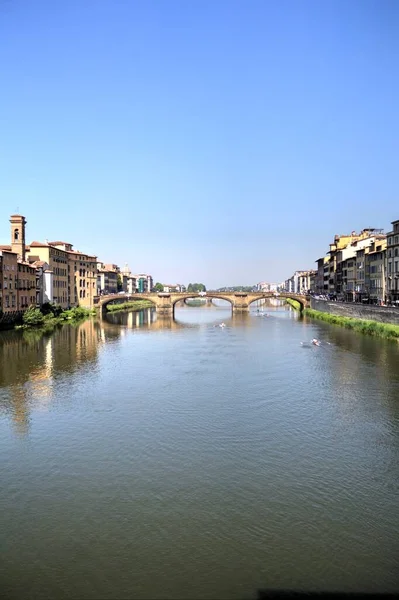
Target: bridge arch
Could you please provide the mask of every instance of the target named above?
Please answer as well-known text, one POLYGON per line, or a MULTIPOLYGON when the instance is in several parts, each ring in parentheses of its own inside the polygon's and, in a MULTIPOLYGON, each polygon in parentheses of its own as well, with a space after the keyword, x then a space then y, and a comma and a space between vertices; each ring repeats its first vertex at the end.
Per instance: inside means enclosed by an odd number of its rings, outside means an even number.
POLYGON ((132 294, 112 294, 105 296, 101 297, 97 305, 100 309, 102 315, 106 314, 107 310, 107 306, 110 304, 124 304, 128 302, 141 301, 145 300, 151 302, 155 309, 157 307, 157 303, 155 299, 153 294, 141 293, 136 293, 132 294))
POLYGON ((233 310, 234 306, 234 302, 233 298, 231 298, 222 294, 207 292, 205 296, 200 296, 197 291, 192 293, 179 293, 179 297, 172 299, 173 311, 174 315, 176 304, 182 300, 193 299, 218 299, 227 301, 231 306, 233 310))
POLYGON ((249 294, 248 303, 248 308, 252 303, 264 298, 267 299, 269 298, 286 300, 287 299, 295 300, 300 304, 301 308, 300 310, 303 311, 307 307, 308 303, 306 296, 300 295, 300 294, 280 292, 277 294, 274 292, 258 292, 255 294, 249 294))

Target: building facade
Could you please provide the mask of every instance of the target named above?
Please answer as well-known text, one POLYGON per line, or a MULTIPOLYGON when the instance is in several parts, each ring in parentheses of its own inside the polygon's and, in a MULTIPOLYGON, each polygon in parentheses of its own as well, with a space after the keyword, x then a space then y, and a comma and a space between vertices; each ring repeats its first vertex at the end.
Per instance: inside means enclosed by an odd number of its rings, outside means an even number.
POLYGON ((392 222, 393 229, 387 235, 386 260, 386 279, 387 283, 386 288, 386 302, 398 304, 399 302, 399 220, 396 220, 392 222))
POLYGON ((115 265, 105 264, 97 261, 97 291, 98 295, 102 295, 115 294, 118 292, 118 280, 119 268, 115 265))
POLYGON ((25 261, 18 261, 18 279, 17 302, 17 310, 25 310, 32 306, 36 306, 36 268, 27 262, 25 261))
POLYGON ((70 283, 68 279, 68 255, 66 251, 60 248, 55 247, 46 242, 33 241, 27 249, 28 255, 28 259, 30 263, 43 262, 47 263, 53 274, 52 283, 53 288, 52 293, 53 302, 65 309, 69 308, 77 305, 71 301, 70 283))
POLYGON ((0 250, 0 308, 3 313, 7 313, 24 311, 31 306, 36 306, 36 269, 26 262, 18 259, 18 253, 6 250, 0 250))
POLYGON ((17 311, 18 293, 18 272, 17 253, 5 250, 0 250, 0 268, 1 280, 0 284, 1 300, 1 307, 2 313, 8 313, 17 311))
POLYGON ((49 245, 66 253, 67 259, 67 293, 68 303, 69 307, 80 306, 91 309, 94 305, 94 299, 97 295, 97 257, 73 249, 73 245, 69 243, 60 241, 49 242, 49 245))
POLYGON ((371 303, 382 304, 386 302, 386 259, 387 239, 375 241, 370 248, 367 258, 366 272, 368 275, 368 279, 366 282, 369 288, 369 296, 371 303))

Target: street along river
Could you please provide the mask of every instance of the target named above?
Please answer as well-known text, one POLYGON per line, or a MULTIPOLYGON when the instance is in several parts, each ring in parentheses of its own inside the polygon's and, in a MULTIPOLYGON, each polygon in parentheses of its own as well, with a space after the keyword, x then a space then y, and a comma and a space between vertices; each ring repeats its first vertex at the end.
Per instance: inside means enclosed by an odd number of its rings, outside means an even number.
POLYGON ((9 599, 254 599, 259 588, 399 592, 399 345, 314 321, 300 319, 290 308, 267 308, 270 317, 260 317, 255 307, 250 314, 232 317, 227 307, 178 307, 175 320, 157 320, 153 310, 112 315, 105 321, 86 321, 77 327, 65 326, 47 338, 33 332, 2 332, 0 340, 0 596, 9 599), (321 340, 321 347, 300 345, 315 337, 321 340))

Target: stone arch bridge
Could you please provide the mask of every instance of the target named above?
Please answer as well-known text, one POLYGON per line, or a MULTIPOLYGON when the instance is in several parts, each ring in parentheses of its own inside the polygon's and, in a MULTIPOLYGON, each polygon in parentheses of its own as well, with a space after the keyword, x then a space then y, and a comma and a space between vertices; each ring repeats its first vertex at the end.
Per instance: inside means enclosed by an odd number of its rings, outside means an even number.
POLYGON ((174 315, 174 311, 176 303, 183 300, 194 298, 208 298, 224 300, 230 302, 233 312, 248 312, 251 303, 266 298, 290 299, 298 301, 302 310, 310 306, 310 298, 304 295, 291 293, 282 292, 277 294, 273 292, 217 292, 207 291, 205 296, 201 296, 198 292, 172 292, 168 293, 162 292, 141 293, 129 294, 114 294, 99 297, 96 306, 99 309, 102 316, 106 313, 106 306, 110 303, 116 302, 121 303, 143 300, 151 301, 159 314, 168 315, 174 315))

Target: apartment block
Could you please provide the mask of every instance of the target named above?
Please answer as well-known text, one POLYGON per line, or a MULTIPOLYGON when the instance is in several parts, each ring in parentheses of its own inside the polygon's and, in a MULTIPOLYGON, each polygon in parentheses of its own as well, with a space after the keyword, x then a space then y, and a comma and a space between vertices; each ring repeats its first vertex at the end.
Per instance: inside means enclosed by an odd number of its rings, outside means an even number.
POLYGON ((94 299, 97 295, 97 257, 92 255, 87 254, 79 250, 74 250, 72 244, 60 241, 52 241, 49 245, 66 253, 67 259, 67 293, 69 306, 80 306, 90 308, 94 307, 94 299))
POLYGON ((292 277, 285 282, 285 291, 298 294, 306 294, 310 291, 314 291, 315 281, 316 283, 317 272, 314 270, 305 270, 303 271, 295 271, 292 277))
POLYGON ((374 241, 370 248, 367 256, 366 271, 366 287, 368 287, 369 298, 371 303, 381 304, 386 302, 386 257, 387 239, 374 241))
POLYGON ((47 242, 43 242, 33 241, 26 250, 28 254, 28 259, 31 264, 38 262, 44 262, 48 264, 50 270, 53 274, 52 283, 53 288, 52 293, 53 302, 65 309, 71 306, 76 306, 75 302, 71 302, 68 275, 68 255, 65 250, 53 246, 47 242))
POLYGON ((7 313, 17 311, 18 293, 18 270, 17 253, 5 250, 0 250, 0 284, 1 306, 2 313, 7 313))
POLYGON ((53 273, 47 263, 43 261, 36 261, 32 263, 32 267, 35 267, 36 271, 36 304, 40 306, 47 303, 53 303, 53 273))
POLYGON ((18 260, 18 276, 17 303, 17 310, 25 310, 31 306, 36 306, 36 268, 27 262, 18 260))
MULTIPOLYGON (((337 264, 339 252, 344 249, 355 244, 382 234, 382 230, 374 228, 365 228, 359 234, 352 230, 351 234, 345 234, 335 235, 333 242, 329 244, 330 248, 328 254, 329 256, 328 269, 325 268, 324 287, 326 292, 330 294, 336 294, 341 293, 338 279, 337 274, 338 266, 337 264)), ((363 282, 362 277, 364 273, 360 273, 359 287, 363 287, 363 282)))
POLYGON ((116 265, 97 262, 97 295, 103 295, 114 294, 118 292, 118 281, 119 267, 116 265))
POLYGON ((151 275, 143 274, 136 274, 138 275, 134 275, 134 276, 136 280, 136 291, 139 293, 149 292, 152 290, 153 286, 153 279, 151 275))
POLYGON ((186 287, 185 285, 176 283, 178 284, 163 284, 163 291, 167 293, 176 292, 180 293, 186 291, 186 287))
POLYGON ((19 260, 16 252, 5 250, 0 250, 0 307, 3 313, 15 312, 25 310, 32 305, 36 305, 36 269, 24 261, 19 260))
POLYGON ((386 262, 386 298, 388 302, 398 304, 399 302, 399 220, 396 220, 392 222, 393 229, 387 235, 386 262))

